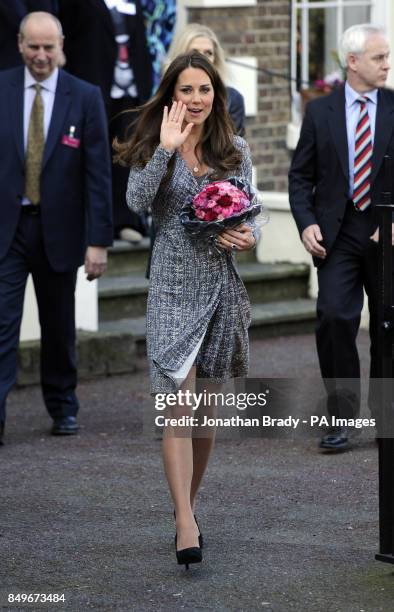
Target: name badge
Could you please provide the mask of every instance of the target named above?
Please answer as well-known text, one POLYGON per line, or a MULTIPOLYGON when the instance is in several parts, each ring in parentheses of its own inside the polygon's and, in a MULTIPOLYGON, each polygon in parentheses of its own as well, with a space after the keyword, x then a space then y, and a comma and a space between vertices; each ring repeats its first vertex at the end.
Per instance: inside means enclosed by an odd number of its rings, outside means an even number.
POLYGON ((63 144, 70 147, 75 148, 79 148, 80 144, 80 139, 73 137, 69 135, 63 135, 61 142, 63 144))

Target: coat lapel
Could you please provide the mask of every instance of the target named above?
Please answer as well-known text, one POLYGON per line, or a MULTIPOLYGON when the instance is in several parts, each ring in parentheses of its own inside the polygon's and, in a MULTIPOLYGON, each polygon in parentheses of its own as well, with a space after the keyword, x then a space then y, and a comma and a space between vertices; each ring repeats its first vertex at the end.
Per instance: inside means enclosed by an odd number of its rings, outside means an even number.
POLYGON ((43 163, 43 168, 44 168, 55 146, 59 141, 64 122, 70 103, 70 89, 67 80, 67 76, 63 71, 59 71, 59 74, 54 103, 48 134, 45 145, 43 163))
POLYGON ((349 181, 349 171, 348 148, 346 119, 345 100, 344 87, 331 94, 328 109, 329 109, 328 120, 331 134, 340 162, 344 174, 347 182, 349 181))
POLYGON ((22 67, 17 69, 14 74, 11 83, 10 105, 11 115, 11 124, 13 127, 17 150, 22 164, 25 162, 24 145, 24 133, 23 135, 24 117, 23 111, 24 103, 24 68, 22 67))
POLYGON ((376 117, 374 144, 373 150, 372 161, 371 183, 372 185, 377 175, 388 146, 388 144, 392 136, 393 126, 393 118, 394 106, 390 101, 384 90, 378 90, 378 99, 376 117))

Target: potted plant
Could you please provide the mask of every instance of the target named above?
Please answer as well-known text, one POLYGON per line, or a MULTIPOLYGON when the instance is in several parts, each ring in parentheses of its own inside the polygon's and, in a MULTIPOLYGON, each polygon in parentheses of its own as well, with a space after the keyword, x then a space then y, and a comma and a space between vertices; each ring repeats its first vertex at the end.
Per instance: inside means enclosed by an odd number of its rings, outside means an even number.
POLYGON ((341 86, 344 81, 341 72, 337 70, 325 76, 324 79, 319 79, 313 82, 313 87, 300 90, 302 113, 304 113, 306 104, 311 100, 328 94, 334 89, 341 86))

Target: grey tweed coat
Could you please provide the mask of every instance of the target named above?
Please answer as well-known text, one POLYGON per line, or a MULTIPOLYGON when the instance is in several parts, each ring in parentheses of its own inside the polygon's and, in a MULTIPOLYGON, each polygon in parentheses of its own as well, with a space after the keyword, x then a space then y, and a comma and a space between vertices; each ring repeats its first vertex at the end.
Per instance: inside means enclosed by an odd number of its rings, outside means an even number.
MULTIPOLYGON (((178 152, 171 154, 159 145, 145 168, 131 168, 127 191, 127 204, 133 211, 142 212, 150 207, 157 232, 152 255, 147 314, 147 346, 150 369, 152 393, 176 391, 178 385, 170 373, 177 371, 196 347, 201 337, 205 335, 196 359, 197 378, 208 378, 215 382, 223 382, 229 378, 247 375, 249 356, 248 329, 250 322, 250 302, 244 286, 234 266, 234 257, 232 253, 216 249, 191 238, 185 231, 179 219, 179 213, 186 199, 197 194, 210 180, 209 173, 200 178, 195 178, 178 152), (172 155, 176 155, 175 166, 171 179, 163 189, 160 184, 172 155)), ((240 136, 234 136, 234 143, 242 153, 242 162, 238 172, 231 172, 250 181, 252 165, 248 145, 240 136)))

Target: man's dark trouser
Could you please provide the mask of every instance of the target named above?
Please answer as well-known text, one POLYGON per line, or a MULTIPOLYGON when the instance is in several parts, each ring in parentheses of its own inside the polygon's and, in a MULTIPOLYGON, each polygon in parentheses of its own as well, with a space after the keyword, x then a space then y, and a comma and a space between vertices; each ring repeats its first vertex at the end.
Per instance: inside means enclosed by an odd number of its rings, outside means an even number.
POLYGON ((76 280, 76 270, 60 273, 53 271, 46 256, 42 236, 40 215, 33 215, 22 211, 14 239, 7 255, 0 263, 0 421, 5 421, 5 406, 7 396, 16 379, 19 334, 23 310, 24 293, 28 275, 31 271, 36 294, 41 328, 41 381, 44 400, 50 417, 75 416, 78 410, 78 403, 75 393, 77 378, 75 355, 75 315, 74 296, 76 280))
POLYGON ((363 288, 365 288, 368 298, 370 317, 371 362, 370 373, 371 379, 379 376, 377 315, 378 311, 378 245, 369 239, 374 229, 372 221, 373 212, 371 207, 363 212, 357 212, 349 201, 341 229, 333 248, 327 259, 318 270, 319 293, 317 303, 317 317, 316 340, 321 372, 328 393, 327 408, 329 414, 343 418, 350 418, 358 414, 360 399, 360 365, 356 342, 363 302, 363 288))

